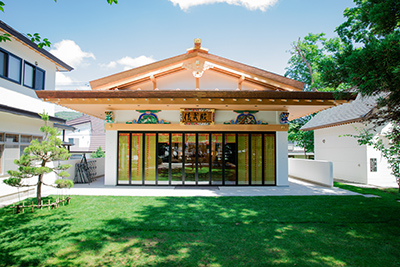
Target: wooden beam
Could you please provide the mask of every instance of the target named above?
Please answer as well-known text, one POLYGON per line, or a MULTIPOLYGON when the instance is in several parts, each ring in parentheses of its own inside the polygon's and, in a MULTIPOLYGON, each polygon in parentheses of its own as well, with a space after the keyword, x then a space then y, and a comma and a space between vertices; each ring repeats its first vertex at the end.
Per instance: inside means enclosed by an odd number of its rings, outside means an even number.
POLYGON ((225 124, 203 125, 192 125, 170 124, 133 124, 117 123, 112 124, 106 124, 105 130, 118 130, 153 131, 210 131, 231 131, 238 132, 261 131, 273 131, 271 132, 280 131, 288 131, 288 125, 286 124, 281 125, 277 124, 265 125, 249 125, 225 124))
POLYGON ((151 74, 150 79, 152 82, 153 86, 153 90, 154 90, 158 87, 157 86, 156 80, 153 74, 152 76, 151 74))
POLYGON ((242 90, 242 84, 245 79, 245 76, 243 75, 239 78, 238 83, 238 89, 241 90, 242 90))

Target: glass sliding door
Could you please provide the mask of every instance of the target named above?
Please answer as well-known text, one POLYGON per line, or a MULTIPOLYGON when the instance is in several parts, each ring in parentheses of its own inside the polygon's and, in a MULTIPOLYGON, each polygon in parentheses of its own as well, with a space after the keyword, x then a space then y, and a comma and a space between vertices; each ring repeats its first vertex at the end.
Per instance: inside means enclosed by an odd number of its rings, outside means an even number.
POLYGON ((129 184, 129 148, 130 134, 128 133, 119 133, 118 140, 118 184, 129 184))
POLYGON ((276 175, 275 171, 276 167, 275 166, 276 162, 275 157, 275 136, 272 132, 271 134, 264 134, 264 163, 265 167, 264 184, 267 185, 274 185, 276 184, 275 179, 275 175, 276 175))
POLYGON ((225 136, 224 141, 224 149, 223 147, 224 153, 224 179, 225 185, 235 185, 236 183, 237 158, 236 134, 227 133, 223 136, 225 136))
POLYGON ((252 153, 251 162, 251 184, 254 185, 261 185, 262 183, 263 171, 263 159, 262 134, 251 134, 251 155, 252 153))
POLYGON ((249 153, 250 145, 250 141, 249 134, 244 134, 240 133, 239 135, 238 133, 238 185, 248 185, 249 183, 250 163, 250 157, 249 153))
POLYGON ((169 184, 169 180, 170 158, 170 146, 169 133, 159 133, 158 136, 158 150, 157 167, 158 177, 157 175, 159 185, 167 185, 169 184))
POLYGON ((144 166, 144 181, 145 185, 152 185, 156 184, 156 134, 154 133, 146 133, 145 135, 144 166))
POLYGON ((214 134, 213 132, 212 136, 211 141, 212 139, 211 146, 211 183, 214 185, 222 185, 223 179, 223 144, 222 146, 223 140, 223 134, 219 133, 214 134))
POLYGON ((131 184, 140 185, 142 185, 143 179, 143 134, 141 133, 132 133, 131 156, 131 184))
POLYGON ((237 133, 227 132, 200 132, 196 133, 170 132, 118 132, 118 148, 117 185, 124 185, 258 185, 276 185, 276 154, 275 133, 254 132, 250 133, 242 132, 237 133))
POLYGON ((196 143, 196 134, 194 133, 186 133, 185 136, 185 148, 184 152, 185 158, 185 180, 184 184, 187 185, 195 185, 196 183, 196 160, 197 156, 196 143))
POLYGON ((183 175, 183 142, 182 144, 183 138, 183 134, 181 133, 172 133, 171 138, 171 184, 174 185, 182 185, 183 175))
POLYGON ((199 133, 198 136, 198 140, 197 153, 198 157, 197 162, 198 184, 201 185, 209 185, 210 183, 210 139, 209 141, 210 136, 209 133, 199 133))

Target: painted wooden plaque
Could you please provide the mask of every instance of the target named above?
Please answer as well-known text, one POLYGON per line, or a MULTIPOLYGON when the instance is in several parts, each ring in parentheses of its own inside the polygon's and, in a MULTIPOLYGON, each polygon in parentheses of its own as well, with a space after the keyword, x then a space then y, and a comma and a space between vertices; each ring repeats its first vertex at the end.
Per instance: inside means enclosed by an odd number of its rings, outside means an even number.
POLYGON ((214 109, 203 109, 199 108, 201 109, 181 109, 180 112, 180 123, 184 125, 214 125, 215 111, 214 109))

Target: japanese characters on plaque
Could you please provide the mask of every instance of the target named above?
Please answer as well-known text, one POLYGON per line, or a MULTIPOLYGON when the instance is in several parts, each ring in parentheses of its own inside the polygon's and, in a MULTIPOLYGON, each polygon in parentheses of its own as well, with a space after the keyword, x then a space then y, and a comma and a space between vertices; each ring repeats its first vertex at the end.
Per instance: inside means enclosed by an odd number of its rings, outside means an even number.
POLYGON ((213 125, 215 120, 215 109, 204 109, 200 108, 198 109, 181 109, 180 112, 180 124, 185 125, 213 125))

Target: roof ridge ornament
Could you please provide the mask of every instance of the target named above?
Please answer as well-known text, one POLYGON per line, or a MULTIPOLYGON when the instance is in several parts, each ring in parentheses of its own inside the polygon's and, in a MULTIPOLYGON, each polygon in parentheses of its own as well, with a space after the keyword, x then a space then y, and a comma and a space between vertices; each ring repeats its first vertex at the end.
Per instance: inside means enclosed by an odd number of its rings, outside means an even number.
POLYGON ((191 53, 193 52, 200 51, 198 52, 208 53, 208 49, 202 47, 201 44, 201 40, 200 38, 196 38, 195 40, 194 38, 194 47, 192 48, 187 49, 187 53, 191 53))
POLYGON ((195 78, 199 78, 203 76, 204 71, 214 67, 214 65, 202 59, 197 59, 193 61, 187 61, 184 63, 183 63, 182 67, 190 71, 192 71, 192 73, 195 78))

